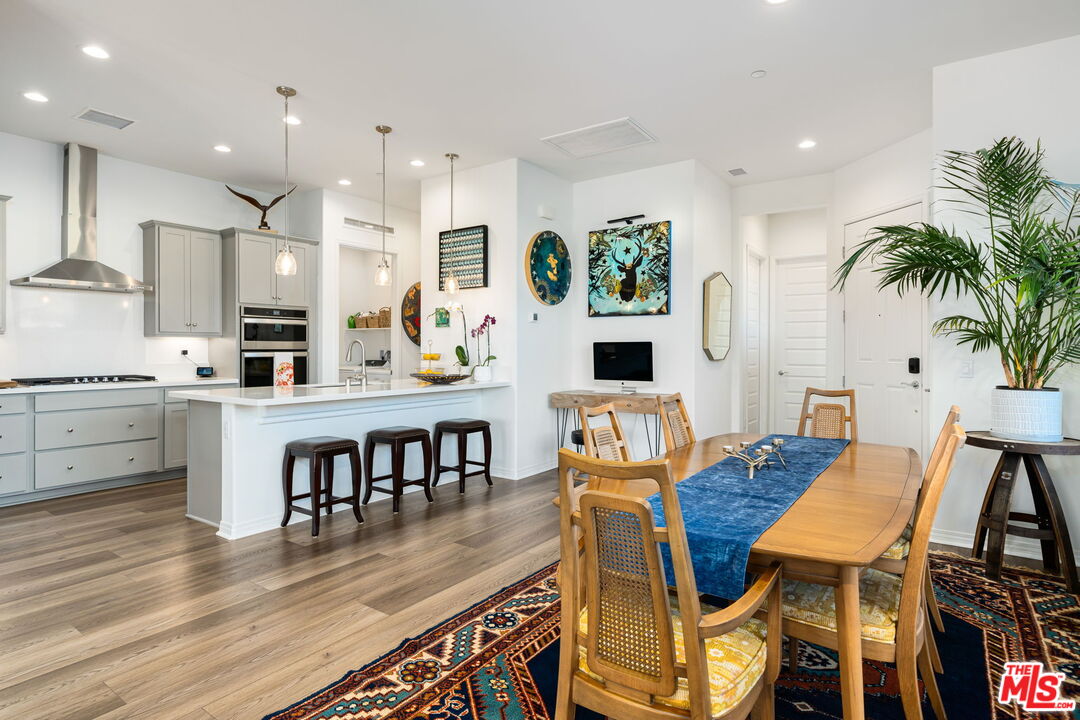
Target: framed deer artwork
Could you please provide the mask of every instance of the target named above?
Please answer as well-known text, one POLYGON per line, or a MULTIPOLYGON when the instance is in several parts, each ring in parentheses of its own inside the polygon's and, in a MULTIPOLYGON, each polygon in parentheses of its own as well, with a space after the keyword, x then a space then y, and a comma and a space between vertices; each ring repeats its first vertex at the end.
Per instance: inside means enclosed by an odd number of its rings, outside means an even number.
POLYGON ((641 315, 666 315, 670 313, 670 259, 671 221, 665 221, 589 232, 588 287, 588 312, 590 317, 634 316, 641 315))

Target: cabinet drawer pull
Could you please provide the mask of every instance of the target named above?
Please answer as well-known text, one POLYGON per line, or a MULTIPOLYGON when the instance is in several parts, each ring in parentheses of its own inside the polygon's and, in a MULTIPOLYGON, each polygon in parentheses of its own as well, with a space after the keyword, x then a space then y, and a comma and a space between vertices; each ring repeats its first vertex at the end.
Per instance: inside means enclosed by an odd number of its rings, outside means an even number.
POLYGON ((193 328, 198 326, 198 323, 196 322, 194 323, 192 323, 193 328))
POLYGON ((129 428, 131 428, 135 426, 135 423, 133 422, 129 422, 128 425, 129 428))
POLYGON ((75 469, 73 465, 68 465, 67 468, 69 470, 75 469))
POLYGON ((74 429, 75 428, 69 427, 67 430, 68 433, 73 433, 74 429))
POLYGON ((135 456, 129 456, 128 460, 129 462, 133 462, 135 458, 133 457, 135 456))

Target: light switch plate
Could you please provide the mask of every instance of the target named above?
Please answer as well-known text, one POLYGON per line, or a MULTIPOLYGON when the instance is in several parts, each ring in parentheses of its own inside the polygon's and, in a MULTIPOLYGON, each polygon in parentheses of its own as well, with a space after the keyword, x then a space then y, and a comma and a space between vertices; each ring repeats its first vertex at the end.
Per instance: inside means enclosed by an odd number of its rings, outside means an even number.
POLYGON ((539 318, 539 314, 536 312, 532 312, 529 316, 529 322, 534 322, 532 323, 538 322, 539 318))
POLYGON ((958 377, 961 378, 974 378, 974 360, 966 360, 961 362, 958 377))

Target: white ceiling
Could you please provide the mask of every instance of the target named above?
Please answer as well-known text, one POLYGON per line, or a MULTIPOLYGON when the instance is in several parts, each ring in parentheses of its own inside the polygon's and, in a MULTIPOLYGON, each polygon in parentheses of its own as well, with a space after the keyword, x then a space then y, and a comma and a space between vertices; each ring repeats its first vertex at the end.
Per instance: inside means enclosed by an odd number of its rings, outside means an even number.
POLYGON ((776 6, 761 0, 551 0, 526 3, 519 0, 362 0, 0 0, 0 130, 58 142, 76 140, 123 158, 270 191, 281 186, 283 131, 278 83, 298 88, 291 111, 304 121, 292 135, 292 175, 302 186, 338 188, 339 177, 353 179, 346 192, 378 198, 378 123, 390 124, 388 176, 392 203, 417 208, 420 178, 446 172, 445 151, 458 152, 462 168, 519 156, 574 181, 694 157, 724 176, 731 167, 747 168, 741 184, 828 171, 930 125, 932 66, 1080 33, 1080 2, 1068 0, 795 0, 776 6), (540 137, 629 115, 659 139, 656 144, 574 161, 539 141, 540 137), (133 118, 135 125, 120 132, 71 118, 87 106, 133 118), (92 42, 106 47, 113 59, 99 62, 80 53, 80 46, 92 42), (52 101, 40 105, 20 97, 28 89, 43 91, 52 101), (819 141, 812 152, 794 147, 805 136, 819 141), (232 146, 230 155, 211 150, 217 142, 232 146), (749 78, 755 68, 769 71, 765 80, 749 78), (413 157, 428 162, 422 169, 408 166, 413 157))

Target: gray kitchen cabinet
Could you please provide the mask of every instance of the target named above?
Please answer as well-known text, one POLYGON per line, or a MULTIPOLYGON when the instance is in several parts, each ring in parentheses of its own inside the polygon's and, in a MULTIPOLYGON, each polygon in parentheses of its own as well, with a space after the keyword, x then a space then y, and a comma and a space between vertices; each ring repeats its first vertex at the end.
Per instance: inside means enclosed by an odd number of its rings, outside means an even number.
POLYGON ((164 468, 168 469, 186 466, 187 462, 187 431, 188 409, 187 402, 171 402, 164 405, 164 468))
POLYGON ((237 242, 238 262, 238 299, 241 304, 275 305, 277 293, 274 265, 277 252, 277 239, 274 235, 250 234, 238 234, 237 242))
POLYGON ((284 237, 277 234, 231 228, 222 231, 224 246, 225 272, 227 297, 230 279, 235 278, 235 298, 239 305, 285 306, 309 308, 313 305, 316 265, 316 245, 311 241, 290 236, 290 244, 297 262, 298 269, 296 274, 291 276, 277 276, 274 270, 275 261, 278 254, 284 247, 284 237))
POLYGON ((140 224, 144 232, 144 276, 153 287, 151 292, 144 293, 145 310, 144 314, 145 334, 149 336, 166 335, 218 336, 222 331, 222 293, 221 236, 213 231, 155 221, 140 224))
POLYGON ((157 438, 149 440, 44 451, 35 453, 35 488, 42 489, 152 472, 159 470, 160 452, 157 438))
POLYGON ((8 455, 0 455, 0 495, 23 492, 28 488, 27 459, 24 453, 8 455))
MULTIPOLYGON (((306 307, 310 306, 308 275, 309 271, 309 253, 310 247, 300 242, 292 241, 290 245, 297 262, 297 274, 290 276, 276 276, 277 291, 276 296, 277 304, 281 305, 306 307)), ((280 252, 284 246, 284 240, 279 238, 276 251, 280 252)))

